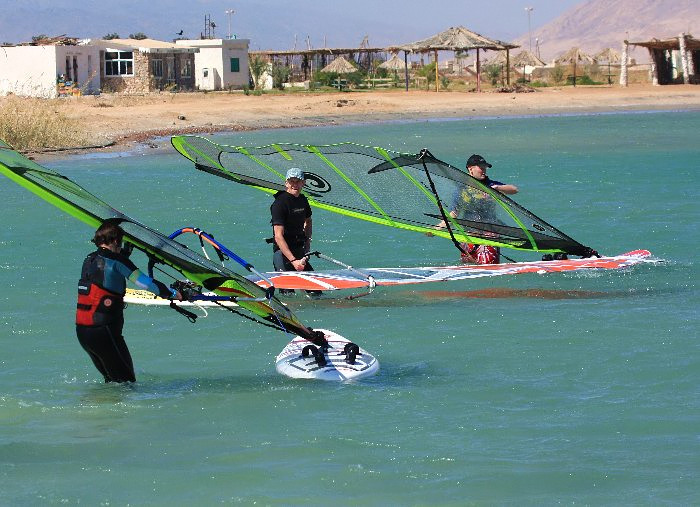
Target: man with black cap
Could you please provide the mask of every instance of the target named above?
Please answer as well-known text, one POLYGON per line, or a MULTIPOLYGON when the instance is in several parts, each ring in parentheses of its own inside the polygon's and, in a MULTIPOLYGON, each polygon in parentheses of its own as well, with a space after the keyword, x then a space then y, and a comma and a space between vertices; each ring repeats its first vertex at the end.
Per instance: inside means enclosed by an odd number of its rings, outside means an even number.
MULTIPOLYGON (((277 192, 274 197, 274 201, 270 208, 272 217, 271 222, 273 229, 273 263, 275 271, 313 271, 312 266, 304 255, 309 252, 312 238, 312 211, 307 199, 301 192, 305 182, 305 174, 300 168, 291 168, 286 172, 285 190, 277 192)), ((293 293, 293 291, 283 291, 283 293, 293 293)))
POLYGON ((483 184, 504 194, 516 194, 519 190, 515 185, 502 183, 498 181, 492 180, 486 175, 486 169, 493 167, 481 155, 473 154, 468 158, 466 165, 467 170, 472 177, 483 183, 483 184))
MULTIPOLYGON (((470 214, 476 215, 474 219, 486 221, 497 221, 493 209, 488 208, 494 201, 483 199, 479 197, 488 197, 482 192, 476 192, 476 196, 473 188, 466 186, 457 192, 452 204, 450 215, 456 219, 464 207, 468 204, 470 214)), ((471 176, 486 186, 504 194, 516 194, 518 190, 517 186, 490 179, 486 173, 487 169, 493 167, 481 155, 473 154, 468 159, 466 163, 466 169, 471 176)), ((469 243, 461 243, 461 247, 463 251, 461 255, 462 262, 466 263, 487 264, 498 264, 500 259, 500 252, 498 248, 490 245, 477 245, 469 243)), ((445 222, 441 221, 436 227, 445 228, 445 222)))

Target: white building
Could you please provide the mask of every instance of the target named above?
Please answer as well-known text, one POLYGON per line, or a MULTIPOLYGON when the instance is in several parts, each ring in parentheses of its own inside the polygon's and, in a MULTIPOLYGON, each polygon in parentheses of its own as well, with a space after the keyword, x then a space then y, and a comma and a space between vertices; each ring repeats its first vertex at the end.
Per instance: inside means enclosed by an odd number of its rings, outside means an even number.
POLYGON ((51 98, 59 97, 59 93, 78 93, 85 94, 100 93, 100 59, 98 47, 88 45, 38 45, 36 46, 8 46, 0 47, 0 95, 11 93, 18 95, 51 98))
POLYGON ((248 59, 249 39, 197 39, 193 40, 176 40, 177 44, 200 49, 195 55, 195 87, 201 90, 219 90, 232 88, 240 89, 248 85, 250 77, 248 59))

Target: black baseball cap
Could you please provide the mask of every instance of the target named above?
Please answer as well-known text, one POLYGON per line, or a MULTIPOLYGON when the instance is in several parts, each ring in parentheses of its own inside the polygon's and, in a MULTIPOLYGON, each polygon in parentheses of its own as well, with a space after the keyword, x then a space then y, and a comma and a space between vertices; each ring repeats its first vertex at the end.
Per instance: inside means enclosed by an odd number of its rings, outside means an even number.
POLYGON ((468 159, 466 164, 467 168, 471 166, 478 166, 484 169, 493 167, 487 162, 482 156, 477 154, 472 154, 468 159))

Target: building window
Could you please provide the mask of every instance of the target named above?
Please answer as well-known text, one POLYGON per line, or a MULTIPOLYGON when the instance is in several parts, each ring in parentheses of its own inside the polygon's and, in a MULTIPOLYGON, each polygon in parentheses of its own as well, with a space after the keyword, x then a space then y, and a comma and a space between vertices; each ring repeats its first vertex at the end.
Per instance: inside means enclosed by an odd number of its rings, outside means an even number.
POLYGON ((163 63, 162 59, 155 59, 153 60, 152 61, 152 73, 154 77, 158 78, 162 78, 163 76, 163 63))
POLYGON ((175 82, 175 57, 173 56, 168 56, 167 59, 166 71, 167 73, 167 80, 170 82, 175 82))
POLYGON ((181 73, 183 78, 190 78, 192 75, 192 62, 189 58, 184 61, 184 65, 182 67, 182 71, 181 73))
POLYGON ((230 58, 230 66, 231 72, 240 72, 240 62, 239 58, 230 58))
POLYGON ((108 76, 133 75, 133 52, 129 51, 105 51, 105 75, 108 76))

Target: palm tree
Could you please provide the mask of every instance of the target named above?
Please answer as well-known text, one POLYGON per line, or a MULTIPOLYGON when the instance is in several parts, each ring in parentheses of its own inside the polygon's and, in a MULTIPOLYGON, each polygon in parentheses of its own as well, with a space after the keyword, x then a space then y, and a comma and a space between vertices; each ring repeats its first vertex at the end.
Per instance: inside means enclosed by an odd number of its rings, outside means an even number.
POLYGON ((260 55, 255 55, 250 58, 249 65, 251 74, 253 78, 255 89, 259 89, 261 85, 260 81, 262 76, 265 72, 267 68, 267 63, 260 55))

